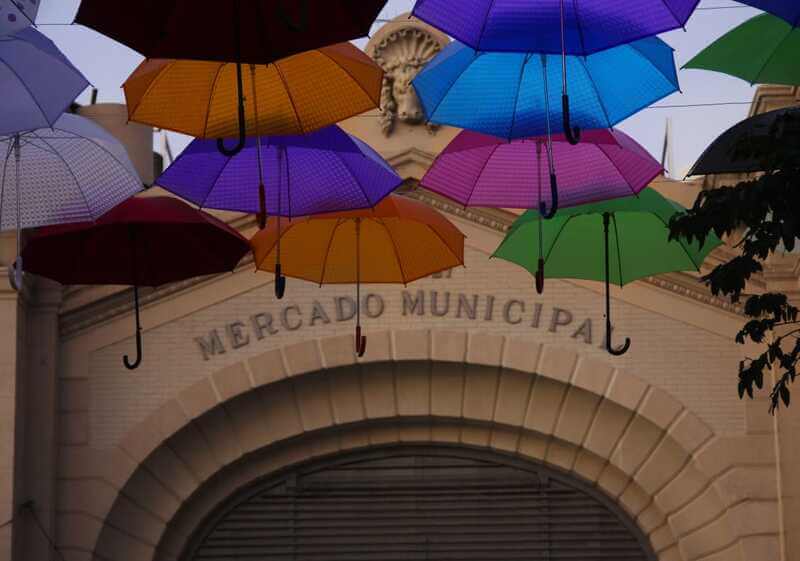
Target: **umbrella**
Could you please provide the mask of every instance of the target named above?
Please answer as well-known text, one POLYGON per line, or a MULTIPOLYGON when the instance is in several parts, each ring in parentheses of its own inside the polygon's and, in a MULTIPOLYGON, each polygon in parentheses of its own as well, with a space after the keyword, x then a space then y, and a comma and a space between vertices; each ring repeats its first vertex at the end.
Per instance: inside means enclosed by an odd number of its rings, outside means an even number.
POLYGON ((794 85, 800 85, 800 65, 797 60, 800 55, 800 28, 794 27, 782 19, 769 14, 762 14, 749 20, 730 31, 714 42, 685 64, 683 68, 702 69, 725 73, 742 79, 752 83, 794 85))
MULTIPOLYGON (((367 35, 375 19, 387 0, 344 0, 323 2, 308 0, 140 0, 128 2, 123 9, 117 3, 104 0, 87 0, 81 3, 75 22, 84 24, 128 45, 150 58, 206 60, 235 63, 236 89, 230 93, 238 97, 240 138, 245 136, 244 123, 244 97, 242 63, 268 64, 291 55, 367 35)), ((241 140, 234 151, 242 148, 241 140)))
MULTIPOLYGON (((146 60, 133 72, 124 85, 130 120, 199 137, 220 139, 238 136, 243 147, 246 132, 252 135, 292 135, 305 134, 380 106, 383 71, 367 55, 351 44, 342 43, 288 57, 267 65, 246 65, 242 86, 249 94, 243 104, 239 106, 236 65, 222 62, 160 59, 146 60)), ((226 153, 234 155, 235 149, 226 153)))
MULTIPOLYGON (((700 0, 461 0, 457 11, 449 0, 418 0, 412 14, 479 51, 556 54, 561 54, 562 110, 563 129, 569 141, 574 144, 580 140, 580 128, 571 127, 568 85, 580 90, 581 86, 568 80, 567 74, 574 75, 575 70, 568 64, 566 55, 588 55, 684 26, 700 0)), ((557 67, 555 59, 551 66, 557 67)))
MULTIPOLYGON (((566 131, 551 122, 551 113, 558 120, 557 94, 548 85, 559 78, 560 66, 555 56, 541 54, 477 52, 459 43, 451 43, 412 81, 430 122, 459 127, 506 139, 517 139, 566 131)), ((571 71, 574 97, 572 107, 573 120, 583 129, 606 129, 679 89, 672 48, 658 38, 649 38, 584 57, 572 56, 566 60, 571 71)), ((557 192, 557 179, 549 141, 548 155, 552 194, 557 192)), ((552 216, 558 207, 554 206, 546 216, 552 216)))
POLYGON ((0 36, 0 89, 2 96, 0 107, 0 135, 51 126, 89 84, 82 74, 76 69, 50 40, 34 29, 28 28, 8 36, 0 36))
MULTIPOLYGON (((157 181, 158 185, 202 207, 253 213, 258 214, 263 229, 267 214, 288 217, 373 207, 402 183, 402 179, 373 149, 357 138, 347 134, 335 125, 307 135, 291 136, 274 136, 247 140, 244 149, 234 157, 219 155, 212 141, 194 140, 157 181)), ((282 297, 285 284, 279 263, 277 270, 276 295, 282 297)))
POLYGON ((795 27, 800 26, 800 4, 795 0, 739 0, 740 2, 773 14, 785 20, 791 25, 795 27))
POLYGON ((321 284, 356 284, 356 352, 362 357, 366 347, 366 338, 361 335, 360 314, 360 283, 408 283, 463 264, 464 248, 464 235, 442 215, 424 204, 392 194, 373 209, 320 215, 293 220, 280 226, 274 220, 252 238, 251 243, 257 268, 266 271, 275 271, 279 238, 290 252, 283 262, 284 272, 289 276, 321 284))
MULTIPOLYGON (((18 245, 20 238, 19 229, 48 225, 95 220, 119 203, 132 196, 142 189, 142 183, 123 146, 106 130, 86 118, 64 113, 51 128, 44 128, 8 136, 0 136, 0 154, 3 158, 0 174, 0 230, 16 229, 18 245)), ((22 266, 15 265, 15 284, 20 287, 22 266)))
POLYGON ((249 244, 238 232, 219 220, 176 199, 168 197, 129 198, 96 221, 47 227, 36 232, 23 251, 25 270, 65 284, 99 284, 134 285, 137 356, 132 363, 126 355, 122 361, 132 371, 140 365, 142 358, 142 344, 138 287, 143 286, 157 286, 194 277, 232 271, 249 249, 249 244))
POLYGON ((12 34, 34 24, 40 5, 39 0, 0 0, 0 36, 12 34))
POLYGON ((748 173, 764 171, 764 163, 752 157, 737 154, 748 140, 773 138, 787 147, 796 147, 800 156, 800 108, 780 109, 757 115, 738 123, 719 136, 704 152, 686 176, 731 173, 748 173))
POLYGON ((553 220, 543 222, 537 212, 526 212, 512 226, 506 237, 493 255, 521 266, 533 274, 538 270, 538 260, 530 250, 531 244, 538 244, 541 237, 544 246, 548 277, 605 281, 606 347, 609 353, 618 356, 624 354, 630 346, 629 338, 619 350, 611 345, 610 283, 621 286, 638 279, 668 272, 698 270, 709 253, 722 242, 711 234, 702 247, 697 241, 690 243, 686 240, 668 241, 670 217, 685 210, 679 205, 663 197, 651 188, 646 188, 637 196, 579 206, 561 211, 553 220))

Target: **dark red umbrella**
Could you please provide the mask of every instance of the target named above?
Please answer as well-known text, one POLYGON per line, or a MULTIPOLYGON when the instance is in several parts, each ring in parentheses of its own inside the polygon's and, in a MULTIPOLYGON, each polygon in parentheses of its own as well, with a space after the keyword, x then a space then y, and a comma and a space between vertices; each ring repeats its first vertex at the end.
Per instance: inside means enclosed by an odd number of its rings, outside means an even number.
POLYGON ((123 362, 128 369, 136 369, 142 361, 142 349, 138 286, 157 286, 194 277, 232 271, 250 248, 248 241, 235 230, 219 220, 177 199, 165 197, 130 198, 95 221, 40 228, 22 252, 25 271, 68 285, 79 284, 98 285, 113 284, 134 286, 137 358, 132 364, 125 355, 123 362))

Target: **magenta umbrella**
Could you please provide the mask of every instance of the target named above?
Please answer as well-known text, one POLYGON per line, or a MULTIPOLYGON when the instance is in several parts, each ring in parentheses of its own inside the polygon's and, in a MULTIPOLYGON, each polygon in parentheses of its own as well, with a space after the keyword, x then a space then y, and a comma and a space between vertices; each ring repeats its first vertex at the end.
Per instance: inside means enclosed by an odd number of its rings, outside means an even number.
MULTIPOLYGON (((465 206, 493 207, 527 209, 540 208, 542 201, 552 208, 546 136, 509 141, 464 130, 443 151, 423 178, 421 186, 465 206)), ((572 145, 564 135, 553 137, 553 159, 559 170, 558 205, 563 208, 638 194, 657 176, 663 172, 662 166, 639 144, 620 130, 585 130, 581 144, 572 145)), ((540 247, 540 270, 537 276, 537 289, 541 294, 544 278, 544 264, 540 247)))

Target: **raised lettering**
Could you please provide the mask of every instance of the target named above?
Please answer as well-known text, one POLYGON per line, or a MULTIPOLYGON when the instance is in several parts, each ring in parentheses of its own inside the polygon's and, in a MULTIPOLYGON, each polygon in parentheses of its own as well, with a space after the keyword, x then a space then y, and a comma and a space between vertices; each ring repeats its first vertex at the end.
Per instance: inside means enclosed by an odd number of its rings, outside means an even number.
POLYGON ((416 314, 420 316, 424 315, 425 305, 425 301, 424 292, 420 290, 421 291, 417 291, 416 297, 412 299, 412 295, 407 291, 403 291, 402 295, 403 301, 403 316, 412 315, 416 314))
POLYGON ((313 328, 318 322, 322 322, 324 324, 329 324, 332 322, 320 302, 314 301, 312 310, 311 315, 310 324, 313 328))
POLYGON ((206 361, 210 360, 210 357, 219 354, 224 354, 226 351, 222 341, 216 329, 210 332, 208 338, 200 337, 196 337, 194 340, 199 346, 203 355, 204 360, 206 361))
POLYGON ((531 327, 539 329, 540 325, 541 318, 543 307, 544 306, 540 303, 536 303, 535 306, 533 318, 531 323, 531 327))
POLYGON ((355 301, 352 297, 346 296, 344 297, 335 297, 336 321, 339 322, 350 321, 356 316, 356 308, 355 301))
POLYGON ((587 318, 575 332, 571 337, 575 339, 582 338, 586 344, 592 345, 592 320, 587 318))
POLYGON ((549 330, 552 333, 556 333, 559 327, 569 325, 573 320, 573 314, 569 311, 558 307, 554 307, 549 330))
POLYGON ((256 336, 258 340, 262 340, 266 337, 265 333, 270 335, 274 335, 278 333, 278 329, 273 327, 273 317, 271 313, 262 313, 251 316, 251 321, 256 336))
POLYGON ((447 315, 449 311, 450 301, 450 293, 445 291, 444 295, 445 297, 444 308, 439 310, 439 293, 436 291, 431 291, 431 312, 434 316, 439 317, 443 317, 447 315))
POLYGON ((525 303, 521 301, 517 300, 509 300, 505 305, 503 310, 503 314, 504 320, 508 323, 512 325, 517 325, 521 323, 522 319, 521 315, 525 312, 525 303), (512 318, 512 308, 517 307, 520 309, 520 314, 516 318, 512 318))
POLYGON ((288 331, 295 331, 301 328, 303 324, 299 307, 295 305, 286 307, 282 310, 281 315, 281 322, 284 328, 288 331), (296 322, 290 324, 289 317, 289 312, 293 312, 296 317, 296 322))
POLYGON ((244 332, 245 324, 240 321, 236 321, 227 325, 226 329, 233 349, 238 349, 244 347, 250 343, 249 335, 244 332))
POLYGON ((461 318, 465 316, 471 320, 475 320, 477 316, 478 295, 472 295, 472 301, 470 302, 467 296, 460 293, 457 310, 457 318, 461 318))
POLYGON ((368 294, 364 300, 364 308, 368 318, 374 319, 382 316, 385 310, 385 303, 381 295, 375 294, 368 294))
POLYGON ((484 321, 493 321, 493 316, 495 297, 490 295, 491 296, 487 296, 487 305, 484 317, 484 321))

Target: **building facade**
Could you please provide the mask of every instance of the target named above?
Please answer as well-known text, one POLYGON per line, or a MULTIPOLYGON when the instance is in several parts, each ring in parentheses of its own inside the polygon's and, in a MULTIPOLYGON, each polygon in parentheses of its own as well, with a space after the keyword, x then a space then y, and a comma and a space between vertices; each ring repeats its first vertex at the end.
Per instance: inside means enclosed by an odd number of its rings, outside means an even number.
MULTIPOLYGON (((406 180, 402 193, 441 210, 467 235, 466 266, 405 286, 367 286, 362 292, 368 347, 364 358, 354 356, 352 334, 354 291, 347 286, 321 287, 290 279, 285 300, 274 299, 271 275, 253 273, 252 262, 243 262, 236 272, 143 291, 144 361, 139 371, 127 372, 120 358, 133 348, 132 291, 118 287, 67 287, 29 276, 19 294, 4 282, 0 294, 0 381, 0 521, 14 520, 0 530, 0 560, 179 561, 238 559, 232 552, 258 559, 497 559, 630 557, 664 561, 800 561, 800 483, 791 476, 800 459, 798 406, 770 417, 766 393, 752 402, 737 399, 735 374, 740 360, 755 351, 732 341, 742 322, 741 310, 707 293, 694 274, 673 274, 647 279, 614 291, 616 332, 634 339, 630 352, 619 359, 604 353, 601 285, 582 281, 549 281, 545 295, 537 296, 531 275, 507 263, 488 259, 515 216, 505 209, 462 209, 418 187, 418 180, 457 130, 426 126, 409 80, 447 43, 444 35, 404 16, 382 27, 366 48, 385 71, 383 110, 348 120, 343 127, 373 145, 406 180)), ((798 297, 798 260, 789 255, 778 257, 754 289, 778 288, 798 297)), ((113 122, 112 107, 102 122, 123 135, 145 175, 150 151, 133 132, 113 122)), ((704 184, 656 180, 654 188, 688 205, 704 184)), ((764 89, 755 106, 798 103, 796 90, 764 89)), ((220 214, 247 236, 257 228, 253 216, 220 214)), ((0 261, 13 261, 14 238, 4 236, 0 261)), ((731 253, 725 246, 711 255, 706 270, 731 253)))

